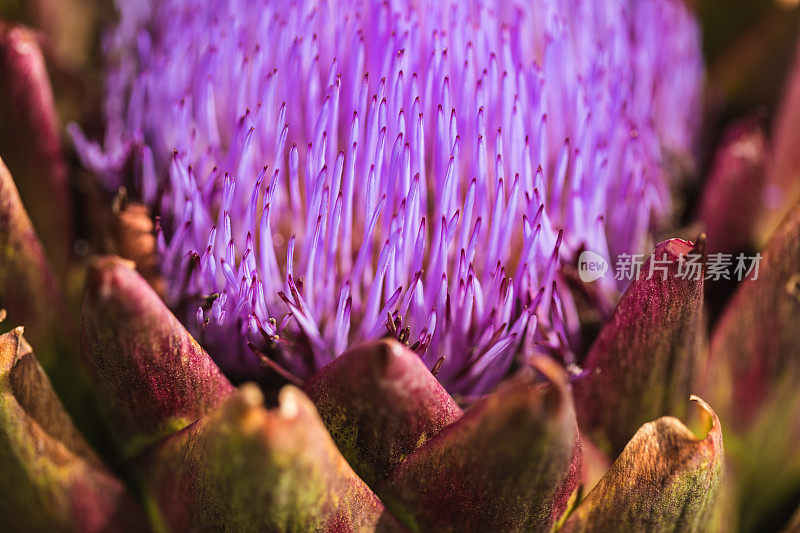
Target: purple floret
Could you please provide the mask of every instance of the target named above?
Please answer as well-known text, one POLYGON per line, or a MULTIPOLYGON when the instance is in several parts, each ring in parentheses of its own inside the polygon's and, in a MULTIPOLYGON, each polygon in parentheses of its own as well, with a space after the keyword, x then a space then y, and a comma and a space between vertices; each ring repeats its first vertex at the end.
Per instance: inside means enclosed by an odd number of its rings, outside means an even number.
MULTIPOLYGON (((110 188, 126 185, 159 214, 161 264, 170 303, 228 373, 242 379, 261 373, 259 350, 299 377, 306 377, 354 343, 391 334, 410 345, 430 368, 445 356, 437 376, 451 393, 480 394, 491 389, 515 363, 538 351, 557 352, 568 364, 578 325, 575 308, 560 269, 587 248, 613 262, 619 254, 644 252, 670 205, 666 156, 691 154, 694 131, 672 111, 698 110, 702 75, 697 29, 678 1, 538 0, 530 2, 344 1, 331 2, 166 0, 120 3, 121 21, 107 39, 107 132, 102 148, 72 131, 82 159, 110 188), (660 9, 671 16, 652 17, 660 9)), ((610 276, 597 282, 601 296, 612 302, 621 286, 610 276)))

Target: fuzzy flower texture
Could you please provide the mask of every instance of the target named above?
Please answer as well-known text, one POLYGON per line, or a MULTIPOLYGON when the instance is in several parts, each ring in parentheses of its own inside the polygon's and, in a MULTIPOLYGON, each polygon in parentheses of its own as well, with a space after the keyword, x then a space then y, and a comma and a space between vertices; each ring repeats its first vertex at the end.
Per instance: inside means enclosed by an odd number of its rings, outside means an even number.
MULTIPOLYGON (((263 372, 257 351, 304 379, 355 343, 391 335, 410 346, 452 394, 480 395, 492 389, 523 358, 544 350, 571 365, 579 325, 576 307, 561 269, 588 248, 613 264, 620 254, 645 252, 670 211, 670 188, 692 156, 703 79, 697 26, 680 3, 666 0, 542 0, 515 2, 409 0, 320 2, 168 0, 120 3, 121 19, 105 42, 107 58, 106 136, 101 146, 72 130, 82 160, 113 191, 124 185, 158 215, 160 269, 167 282, 165 298, 230 376, 248 378, 263 372)), ((611 307, 622 287, 610 276, 598 282, 600 299, 611 307)))

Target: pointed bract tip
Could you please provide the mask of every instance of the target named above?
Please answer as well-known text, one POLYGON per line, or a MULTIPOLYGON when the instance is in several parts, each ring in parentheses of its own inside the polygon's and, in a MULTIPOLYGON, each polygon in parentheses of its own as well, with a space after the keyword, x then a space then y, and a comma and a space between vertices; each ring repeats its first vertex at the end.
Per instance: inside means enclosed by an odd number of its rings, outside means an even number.
POLYGON ((100 272, 117 268, 124 268, 130 270, 135 270, 135 262, 115 255, 100 255, 92 257, 89 264, 90 272, 100 272))
POLYGON ((264 405, 264 395, 260 388, 255 383, 244 383, 239 389, 239 396, 243 404, 249 407, 256 407, 264 405))
POLYGON ((105 300, 111 297, 114 293, 114 287, 119 283, 120 277, 125 275, 135 270, 135 263, 114 255, 106 255, 102 256, 93 256, 90 260, 87 275, 87 291, 96 295, 105 300))
POLYGON ((296 418, 304 406, 310 406, 310 402, 304 393, 299 389, 292 385, 285 385, 279 393, 278 402, 278 412, 281 417, 287 420, 296 418))
POLYGON ((701 255, 705 259, 706 248, 707 242, 707 238, 706 233, 700 233, 695 240, 693 252, 696 254, 701 255))
POLYGON ((658 244, 650 257, 654 257, 658 260, 667 259, 676 260, 693 252, 695 246, 689 241, 677 238, 672 238, 658 244))
POLYGON ((705 412, 711 416, 712 416, 715 420, 716 416, 713 410, 708 403, 703 400, 703 399, 696 395, 692 394, 689 399, 694 402, 705 412))
POLYGON ((530 363, 532 367, 552 384, 557 385, 562 385, 566 383, 567 375, 562 366, 551 358, 543 355, 538 354, 531 358, 530 363))
POLYGON ((721 424, 717 414, 709 404, 697 395, 692 394, 690 397, 690 401, 698 407, 703 414, 704 418, 708 420, 708 432, 704 438, 705 439, 720 440, 722 431, 721 424))

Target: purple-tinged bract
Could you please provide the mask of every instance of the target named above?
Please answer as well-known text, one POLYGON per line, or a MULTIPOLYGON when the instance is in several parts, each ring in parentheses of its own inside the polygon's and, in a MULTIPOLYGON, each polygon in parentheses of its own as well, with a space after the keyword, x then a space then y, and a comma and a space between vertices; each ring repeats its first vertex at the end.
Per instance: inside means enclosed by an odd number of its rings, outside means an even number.
MULTIPOLYGON (((698 108, 701 69, 697 30, 678 1, 654 0, 648 2, 543 0, 520 2, 358 1, 322 2, 168 0, 120 3, 121 22, 107 40, 107 130, 103 149, 74 132, 82 158, 112 189, 127 184, 159 213, 161 269, 169 282, 167 298, 210 349, 221 366, 234 376, 253 376, 261 364, 254 347, 303 378, 356 342, 390 334, 408 343, 430 368, 445 357, 437 376, 452 393, 479 394, 491 389, 508 371, 517 354, 556 348, 567 354, 578 323, 569 293, 560 281, 560 265, 587 247, 612 261, 621 253, 643 252, 669 207, 669 179, 661 169, 665 151, 691 151, 693 131, 681 113, 698 108), (662 43, 671 43, 680 53, 664 52, 662 43), (662 8, 672 16, 647 17, 662 8)), ((619 288, 610 275, 600 289, 611 299, 619 288)))

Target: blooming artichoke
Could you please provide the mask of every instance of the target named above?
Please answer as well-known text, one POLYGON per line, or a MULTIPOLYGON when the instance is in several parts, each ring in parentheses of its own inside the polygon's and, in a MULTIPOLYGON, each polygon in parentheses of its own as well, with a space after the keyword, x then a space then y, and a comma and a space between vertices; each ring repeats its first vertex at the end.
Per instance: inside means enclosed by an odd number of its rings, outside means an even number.
POLYGON ((104 21, 100 69, 68 37, 70 20, 105 20, 98 5, 76 0, 69 19, 49 0, 34 0, 26 19, 43 31, 0 21, 0 348, 0 518, 10 531, 745 531, 796 527, 800 513, 799 395, 800 207, 793 203, 800 181, 792 124, 800 113, 800 75, 793 73, 770 136, 761 115, 748 116, 724 130, 707 165, 704 156, 715 76, 705 77, 699 24, 681 0, 387 1, 165 0, 117 1, 114 22, 104 21), (720 291, 733 276, 740 279, 728 301, 720 291))

